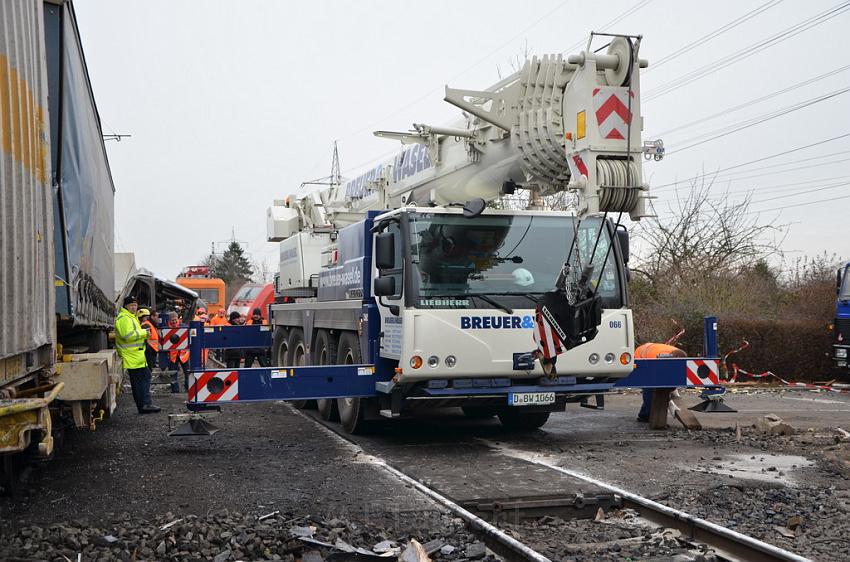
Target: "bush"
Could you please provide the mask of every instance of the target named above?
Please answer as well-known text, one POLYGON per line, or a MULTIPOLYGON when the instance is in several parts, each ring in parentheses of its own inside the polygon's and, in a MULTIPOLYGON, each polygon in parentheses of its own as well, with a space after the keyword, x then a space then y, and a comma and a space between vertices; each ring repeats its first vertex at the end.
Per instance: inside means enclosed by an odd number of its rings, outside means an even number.
POLYGON ((830 268, 824 267, 818 275, 791 275, 782 283, 756 268, 734 275, 716 276, 664 282, 663 276, 651 284, 637 279, 633 282, 632 298, 638 342, 665 341, 677 333, 679 324, 687 331, 677 344, 691 355, 702 355, 703 317, 709 315, 718 316, 718 342, 721 355, 738 348, 745 339, 751 344, 749 348, 733 356, 729 361, 750 372, 759 373, 769 370, 783 378, 808 381, 829 379, 838 375, 830 358, 832 336, 826 327, 834 315, 835 297, 834 279, 824 280, 825 274, 830 268))

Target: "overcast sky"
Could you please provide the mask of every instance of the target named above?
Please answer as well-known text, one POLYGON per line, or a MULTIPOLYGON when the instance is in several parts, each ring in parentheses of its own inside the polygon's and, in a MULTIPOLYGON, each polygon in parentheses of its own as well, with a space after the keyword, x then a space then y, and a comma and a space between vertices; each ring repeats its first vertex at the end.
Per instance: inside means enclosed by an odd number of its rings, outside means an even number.
POLYGON ((642 79, 645 140, 661 135, 670 155, 644 168, 656 196, 655 209, 664 214, 676 188, 669 183, 787 151, 785 155, 719 173, 718 197, 728 189, 734 201, 751 189, 760 221, 791 225, 782 247, 789 258, 825 252, 850 258, 850 136, 801 150, 793 150, 850 132, 850 74, 846 37, 850 14, 837 0, 684 2, 671 0, 589 2, 585 0, 426 2, 147 1, 75 0, 75 6, 104 133, 131 134, 131 138, 107 144, 116 190, 116 251, 135 251, 137 264, 169 278, 208 255, 212 244, 235 238, 245 243, 253 259, 276 262, 276 244, 265 243, 265 211, 273 199, 297 192, 301 182, 329 174, 333 139, 338 139, 343 174, 352 177, 365 166, 388 155, 397 145, 370 135, 376 129, 405 130, 414 122, 441 124, 456 117, 457 110, 441 100, 443 85, 482 90, 512 70, 511 60, 526 50, 535 55, 565 51, 593 31, 633 9, 608 31, 644 35, 640 55, 651 62, 642 79), (756 9, 748 20, 667 62, 663 59, 756 9), (765 116, 803 105, 782 116, 735 131, 765 116), (833 71, 839 72, 786 91, 781 91, 833 71), (807 30, 792 27, 820 15, 807 30), (763 49, 747 57, 751 46, 767 42, 763 49))

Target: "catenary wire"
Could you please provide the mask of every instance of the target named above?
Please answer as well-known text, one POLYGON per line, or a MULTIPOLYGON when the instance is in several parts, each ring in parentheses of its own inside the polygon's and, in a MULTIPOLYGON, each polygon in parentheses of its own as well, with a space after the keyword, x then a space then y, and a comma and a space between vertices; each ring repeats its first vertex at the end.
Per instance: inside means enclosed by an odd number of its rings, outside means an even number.
POLYGON ((681 183, 690 181, 717 174, 727 171, 744 167, 748 165, 773 159, 784 155, 829 143, 841 139, 850 137, 850 132, 835 136, 786 150, 755 159, 719 169, 709 173, 700 174, 681 180, 659 185, 655 187, 653 191, 658 191, 658 189, 671 186, 675 186, 681 183))
POLYGON ((748 101, 701 118, 660 132, 647 135, 650 138, 656 138, 673 133, 716 118, 728 115, 735 112, 783 94, 816 82, 850 69, 850 65, 845 65, 840 67, 790 86, 775 91, 768 94, 748 101))
POLYGON ((648 91, 644 97, 644 102, 648 102, 667 94, 683 86, 694 82, 727 67, 744 60, 768 48, 779 44, 801 33, 826 22, 840 15, 850 9, 850 1, 844 2, 794 25, 782 31, 723 57, 678 77, 653 89, 648 91))
POLYGON ((762 115, 743 122, 718 129, 712 131, 687 140, 682 142, 696 141, 675 150, 666 152, 666 156, 673 155, 717 139, 726 137, 731 134, 786 115, 836 97, 850 91, 850 87, 846 87, 805 101, 800 103, 777 110, 771 113, 762 115), (707 135, 710 137, 702 140, 695 140, 707 135))
POLYGON ((699 38, 681 47, 674 52, 654 62, 645 72, 653 70, 683 55, 717 37, 728 31, 729 31, 758 15, 781 3, 784 0, 771 0, 699 38))

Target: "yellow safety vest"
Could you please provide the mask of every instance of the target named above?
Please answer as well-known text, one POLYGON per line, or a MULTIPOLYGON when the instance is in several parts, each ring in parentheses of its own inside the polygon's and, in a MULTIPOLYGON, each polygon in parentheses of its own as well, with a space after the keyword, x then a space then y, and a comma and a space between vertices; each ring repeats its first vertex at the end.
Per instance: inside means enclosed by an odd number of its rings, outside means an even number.
POLYGON ((147 366, 145 355, 145 342, 148 337, 148 333, 142 328, 137 317, 132 313, 126 309, 122 308, 116 320, 115 326, 116 336, 116 348, 123 361, 123 366, 128 369, 134 369, 143 368, 147 366))

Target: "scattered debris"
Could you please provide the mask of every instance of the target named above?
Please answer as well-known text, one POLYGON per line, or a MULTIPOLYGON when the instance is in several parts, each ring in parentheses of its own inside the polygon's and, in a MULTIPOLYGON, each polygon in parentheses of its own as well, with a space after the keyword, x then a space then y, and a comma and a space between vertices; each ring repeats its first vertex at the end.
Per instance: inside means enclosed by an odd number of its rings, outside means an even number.
POLYGON ((786 538, 796 538, 796 534, 795 532, 780 525, 774 525, 774 529, 781 535, 786 538))
POLYGON ((279 514, 281 512, 278 510, 276 510, 272 512, 262 516, 258 518, 258 521, 263 521, 267 519, 275 516, 279 514))
POLYGON ((761 433, 773 435, 793 435, 795 432, 794 428, 789 424, 785 422, 778 416, 774 414, 769 414, 757 420, 754 425, 755 429, 761 433))
POLYGON ((786 526, 789 530, 795 531, 799 528, 802 523, 802 517, 798 515, 790 517, 787 521, 786 526))
POLYGON ((427 553, 421 544, 414 539, 411 539, 406 548, 399 558, 399 562, 430 562, 430 559, 427 553))
POLYGON ((386 540, 377 544, 372 547, 372 551, 381 554, 386 553, 398 549, 396 541, 386 540))
POLYGON ((293 536, 297 537, 308 538, 312 538, 315 533, 317 529, 315 526, 295 526, 290 528, 290 532, 293 536))
POLYGON ((184 520, 181 518, 172 521, 160 527, 160 531, 163 531, 168 529, 180 522, 184 520))
POLYGON ((599 507, 595 515, 594 520, 596 522, 600 522, 604 520, 605 518, 605 513, 602 507, 599 507))
POLYGON ((843 429, 839 427, 835 429, 835 430, 838 435, 836 435, 836 442, 846 441, 850 440, 850 433, 843 429))

